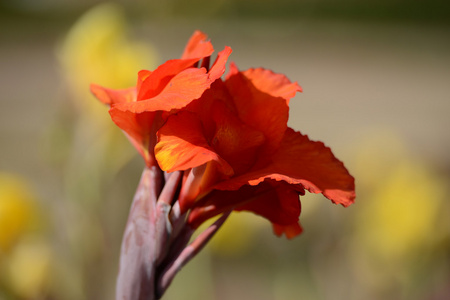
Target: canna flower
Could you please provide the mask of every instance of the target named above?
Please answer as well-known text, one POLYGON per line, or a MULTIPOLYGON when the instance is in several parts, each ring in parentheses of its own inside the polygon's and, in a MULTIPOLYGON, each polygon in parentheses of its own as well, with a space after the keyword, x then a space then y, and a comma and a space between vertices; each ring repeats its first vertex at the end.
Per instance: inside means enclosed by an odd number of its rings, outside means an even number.
POLYGON ((239 71, 233 63, 224 81, 220 78, 224 72, 225 63, 232 50, 227 47, 219 53, 215 63, 208 71, 209 58, 213 51, 213 47, 204 34, 197 31, 190 39, 181 59, 169 61, 152 71, 139 71, 137 87, 121 90, 113 90, 91 84, 91 90, 99 100, 111 106, 110 112, 112 119, 128 136, 149 166, 156 164, 166 172, 187 171, 190 184, 184 186, 179 200, 182 214, 190 209, 189 223, 195 228, 208 219, 229 210, 244 210, 253 212, 270 220, 277 235, 286 234, 290 239, 303 231, 298 222, 300 211, 298 196, 306 192, 321 193, 334 202, 348 207, 354 200, 354 181, 341 162, 334 157, 331 151, 320 142, 310 141, 308 137, 288 128, 289 100, 302 88, 296 83, 292 83, 285 76, 262 68, 239 71), (194 67, 201 59, 202 68, 194 67))
POLYGON ((296 82, 291 82, 286 76, 261 68, 240 71, 232 62, 229 73, 222 79, 231 48, 227 47, 218 54, 214 64, 209 65, 214 48, 204 33, 196 31, 189 41, 180 59, 169 60, 153 71, 143 70, 139 72, 136 87, 115 90, 91 84, 91 92, 102 102, 110 106, 109 112, 114 123, 121 128, 144 159, 146 166, 133 201, 123 241, 117 292, 118 299, 139 299, 140 295, 152 295, 157 298, 161 296, 179 269, 207 243, 232 211, 250 211, 272 222, 275 234, 293 238, 302 232, 299 220, 301 208, 299 198, 306 191, 322 194, 334 203, 349 206, 355 199, 354 180, 343 165, 323 143, 311 141, 308 137, 288 127, 289 102, 301 88, 296 82), (222 215, 216 222, 201 233, 191 244, 187 244, 193 233, 202 223, 217 215, 222 215))
POLYGON ((189 191, 180 195, 181 211, 191 210, 188 221, 195 228, 209 218, 229 210, 249 211, 262 216, 272 222, 274 230, 277 235, 285 234, 290 239, 303 231, 298 222, 300 211, 299 195, 303 195, 306 190, 315 193, 322 193, 333 202, 347 206, 353 202, 355 196, 353 179, 340 161, 335 158, 330 149, 319 142, 314 142, 287 126, 289 100, 302 88, 296 83, 291 83, 285 76, 260 68, 242 72, 232 63, 231 70, 224 81, 219 80, 197 100, 193 102, 178 114, 170 116, 158 132, 158 142, 155 148, 156 158, 162 169, 169 172, 194 168, 190 175, 196 183, 191 186, 189 191), (203 170, 195 173, 195 168, 203 170))
POLYGON ((204 91, 210 87, 211 83, 223 75, 226 61, 231 52, 229 46, 220 52, 215 62, 208 72, 205 67, 198 68, 194 67, 201 59, 204 64, 209 64, 210 57, 214 50, 212 45, 207 39, 206 35, 198 31, 190 39, 181 58, 167 61, 152 72, 145 70, 139 71, 136 87, 118 90, 108 89, 95 84, 91 84, 91 91, 100 101, 111 106, 110 115, 115 124, 125 132, 134 146, 146 161, 147 166, 155 165, 153 148, 156 142, 156 132, 162 121, 162 112, 169 112, 182 108, 202 95, 204 91))

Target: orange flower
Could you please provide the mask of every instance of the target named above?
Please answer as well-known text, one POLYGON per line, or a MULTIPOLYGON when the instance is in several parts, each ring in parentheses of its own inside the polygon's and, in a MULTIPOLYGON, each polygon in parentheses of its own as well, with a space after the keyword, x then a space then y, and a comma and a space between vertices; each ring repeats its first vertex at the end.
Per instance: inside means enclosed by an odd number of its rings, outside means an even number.
POLYGON ((310 141, 308 137, 288 127, 289 101, 301 88, 297 83, 293 83, 283 75, 261 68, 240 71, 233 63, 225 79, 221 80, 231 48, 227 47, 219 53, 213 65, 209 69, 209 60, 214 48, 203 33, 197 31, 191 38, 181 58, 168 61, 153 71, 139 71, 137 86, 126 90, 113 90, 92 85, 90 90, 103 102, 111 106, 110 113, 113 120, 127 135, 144 158, 148 166, 157 166, 166 172, 185 171, 179 198, 180 214, 188 213, 187 222, 194 229, 211 217, 233 210, 254 212, 272 222, 275 233, 291 238, 301 233, 302 229, 299 223, 300 208, 299 195, 303 195, 306 190, 313 193, 321 193, 335 203, 347 206, 354 202, 355 195, 353 178, 342 164, 323 143, 310 141), (195 67, 202 59, 201 68, 195 67))
POLYGON ((155 148, 156 159, 162 169, 169 172, 192 169, 182 188, 179 201, 182 212, 190 210, 188 221, 194 229, 211 217, 230 210, 244 210, 253 212, 271 221, 277 235, 285 234, 289 239, 299 234, 302 230, 299 224, 300 206, 298 196, 304 194, 305 189, 314 193, 322 193, 333 202, 348 206, 355 200, 354 180, 340 161, 335 158, 330 150, 321 143, 310 141, 307 137, 287 127, 289 109, 288 102, 302 88, 296 83, 291 83, 285 76, 260 68, 240 72, 233 63, 230 72, 224 81, 218 78, 200 98, 192 102, 181 111, 170 116, 158 132, 158 142, 155 148))
POLYGON ((196 65, 200 60, 209 65, 210 56, 214 51, 211 43, 207 40, 207 36, 201 32, 196 31, 188 43, 180 59, 169 60, 153 71, 143 70, 138 73, 137 86, 127 89, 115 90, 92 84, 91 91, 100 101, 111 106, 110 113, 112 119, 127 135, 132 143, 144 158, 148 166, 155 165, 153 148, 156 142, 155 134, 162 122, 161 116, 163 112, 168 112, 183 108, 192 101, 200 97, 203 93, 214 81, 222 76, 225 70, 225 64, 231 52, 229 46, 220 52, 213 66, 208 71, 205 67, 197 68, 196 65))

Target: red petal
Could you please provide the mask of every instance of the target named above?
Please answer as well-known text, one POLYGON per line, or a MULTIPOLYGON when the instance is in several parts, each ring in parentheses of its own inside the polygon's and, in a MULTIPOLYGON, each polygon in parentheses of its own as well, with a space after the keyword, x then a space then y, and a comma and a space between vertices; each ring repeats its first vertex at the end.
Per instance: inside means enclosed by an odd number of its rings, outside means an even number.
MULTIPOLYGON (((255 87, 260 90, 275 97, 281 97, 288 101, 290 99, 295 96, 296 92, 302 92, 302 88, 298 84, 297 82, 292 83, 286 76, 282 74, 276 73, 270 70, 261 68, 252 68, 242 72, 245 77, 250 80, 255 87)), ((227 79, 240 72, 237 67, 233 62, 230 65, 230 70, 225 79, 227 79)))
POLYGON ((232 49, 226 45, 225 49, 218 53, 217 57, 209 72, 208 72, 210 80, 214 81, 219 78, 224 74, 225 70, 226 63, 228 59, 228 58, 232 52, 232 49))
POLYGON ((243 173, 251 168, 257 158, 257 152, 265 140, 264 135, 260 132, 252 128, 244 123, 226 107, 226 104, 220 101, 215 101, 211 107, 210 114, 214 122, 215 131, 210 143, 217 153, 227 161, 233 168, 236 174, 243 173))
MULTIPOLYGON (((191 37, 182 55, 181 59, 170 60, 160 66, 143 81, 138 94, 138 100, 148 99, 153 97, 160 93, 172 78, 174 76, 187 68, 191 67, 200 60, 211 55, 214 50, 212 44, 207 40, 207 36, 203 33, 197 30, 191 37)), ((225 64, 227 58, 232 51, 227 49, 219 53, 220 62, 213 72, 210 76, 214 77, 222 71, 220 75, 213 80, 219 78, 223 73, 220 66, 225 64), (221 53, 225 51, 222 55, 221 53)))
POLYGON ((232 67, 232 76, 228 77, 225 83, 229 91, 232 96, 240 118, 247 124, 259 131, 263 133, 266 138, 265 150, 259 155, 262 157, 268 157, 278 148, 287 126, 289 112, 289 108, 285 99, 268 94, 260 90, 241 72, 236 73, 232 67))
POLYGON ((125 105, 119 108, 137 112, 163 110, 168 111, 181 108, 185 106, 202 95, 204 91, 210 87, 211 83, 221 77, 225 70, 225 65, 228 58, 231 53, 231 48, 227 47, 219 53, 215 62, 207 74, 206 69, 202 68, 185 68, 191 65, 194 60, 174 60, 166 62, 152 73, 147 75, 145 79, 142 81, 138 96, 138 102, 131 105, 125 105))
POLYGON ((335 158, 330 149, 320 142, 309 141, 308 137, 288 128, 283 138, 282 142, 278 151, 271 158, 273 162, 263 168, 242 175, 221 183, 213 188, 224 190, 235 190, 246 184, 257 185, 267 178, 285 181, 290 184, 300 184, 313 193, 321 193, 326 197, 335 203, 347 206, 353 203, 355 198, 354 179, 348 172, 341 161, 335 158))
MULTIPOLYGON (((210 87, 210 81, 205 69, 189 68, 179 73, 170 80, 160 93, 152 98, 131 103, 125 103, 116 105, 117 108, 121 110, 127 110, 136 113, 147 111, 159 111, 157 110, 168 111, 183 108, 195 99, 200 98, 204 91, 210 87)), ((148 78, 152 78, 151 74, 148 78)))
POLYGON ((238 72, 239 74, 239 69, 238 69, 236 64, 232 61, 233 62, 230 62, 229 66, 229 70, 226 76, 225 75, 225 80, 227 80, 231 77, 237 74, 238 72))
POLYGON ((155 164, 153 150, 156 143, 156 130, 161 126, 161 121, 158 113, 152 112, 147 112, 136 114, 129 111, 123 111, 112 107, 109 112, 114 123, 125 132, 132 143, 145 160, 148 166, 155 164))
POLYGON ((152 72, 148 70, 142 70, 138 72, 138 77, 136 89, 138 91, 140 91, 143 81, 149 77, 152 72))
POLYGON ((209 56, 213 53, 214 50, 212 44, 207 39, 207 35, 202 32, 197 30, 193 34, 187 44, 182 55, 181 59, 201 58, 209 56))
MULTIPOLYGON (((193 59, 184 59, 186 60, 178 59, 170 60, 161 65, 144 79, 138 92, 137 101, 149 99, 161 93, 169 82, 173 79, 172 78, 181 72, 191 67, 191 66, 200 59, 195 58, 193 59)), ((203 73, 207 73, 205 69, 203 69, 203 73)))
POLYGON ((249 211, 259 215, 280 226, 290 226, 294 223, 298 223, 300 212, 300 205, 299 196, 302 192, 287 184, 273 181, 266 181, 257 186, 252 186, 246 185, 235 191, 221 191, 215 190, 194 204, 189 217, 189 222, 195 228, 208 219, 222 213, 232 209, 238 211, 249 211))
POLYGON ((106 104, 111 105, 119 103, 125 103, 135 101, 136 97, 136 88, 134 87, 126 89, 121 89, 117 90, 106 88, 100 86, 95 84, 91 84, 90 89, 91 91, 97 99, 106 104))
POLYGON ((297 82, 292 83, 285 75, 275 73, 270 70, 265 69, 261 68, 255 69, 249 69, 243 72, 244 76, 249 79, 256 88, 261 91, 271 95, 275 97, 280 97, 288 100, 295 96, 296 92, 301 92, 302 88, 298 84, 297 82))
POLYGON ((291 239, 297 236, 303 232, 302 228, 298 222, 295 222, 289 225, 281 225, 274 223, 272 223, 273 228, 274 232, 277 236, 282 236, 280 235, 285 234, 288 239, 291 239))
POLYGON ((202 123, 205 134, 208 140, 212 140, 213 137, 216 130, 216 123, 212 117, 212 113, 213 109, 217 104, 217 102, 221 102, 225 106, 228 111, 235 112, 236 110, 233 102, 225 86, 221 80, 217 80, 212 83, 210 88, 206 90, 200 98, 192 102, 186 107, 183 110, 189 111, 194 113, 198 116, 202 123))
POLYGON ((189 104, 184 110, 195 113, 201 121, 204 129, 205 136, 208 141, 210 146, 233 167, 235 174, 241 173, 250 169, 256 161, 259 148, 265 141, 264 135, 239 119, 231 97, 221 80, 216 80, 206 92, 198 99, 189 104))
POLYGON ((200 120, 193 114, 189 112, 179 112, 178 114, 170 116, 165 124, 158 132, 158 142, 155 148, 156 158, 162 170, 170 172, 180 170, 185 170, 199 166, 210 161, 216 161, 224 173, 231 175, 233 171, 229 164, 218 155, 209 145, 205 138, 200 120))
POLYGON ((300 208, 299 193, 304 193, 297 191, 294 187, 282 182, 266 181, 256 187, 256 193, 259 194, 256 199, 239 206, 235 209, 239 211, 244 210, 253 212, 264 217, 274 223, 285 225, 289 225, 294 222, 298 223, 300 212, 300 208))

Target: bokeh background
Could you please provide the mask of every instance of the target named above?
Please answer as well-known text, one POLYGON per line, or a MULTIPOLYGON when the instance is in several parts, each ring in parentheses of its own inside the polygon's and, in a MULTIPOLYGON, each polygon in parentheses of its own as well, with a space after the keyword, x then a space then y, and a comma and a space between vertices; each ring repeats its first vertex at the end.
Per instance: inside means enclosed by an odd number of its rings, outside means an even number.
POLYGON ((356 177, 357 199, 355 204, 345 209, 318 195, 302 196, 302 235, 292 240, 275 237, 268 222, 247 213, 234 213, 208 247, 181 271, 163 299, 259 299, 264 300, 321 299, 450 299, 450 133, 450 5, 445 1, 268 0, 118 1, 111 3, 83 0, 2 0, 0 4, 0 300, 30 299, 113 299, 120 244, 130 202, 144 164, 118 129, 113 126, 106 109, 89 94, 88 86, 92 81, 115 89, 134 85, 138 69, 151 69, 168 59, 179 57, 186 42, 195 29, 208 33, 217 51, 228 45, 234 50, 231 59, 242 69, 262 66, 284 74, 301 85, 305 91, 291 101, 290 126, 326 143, 356 177))

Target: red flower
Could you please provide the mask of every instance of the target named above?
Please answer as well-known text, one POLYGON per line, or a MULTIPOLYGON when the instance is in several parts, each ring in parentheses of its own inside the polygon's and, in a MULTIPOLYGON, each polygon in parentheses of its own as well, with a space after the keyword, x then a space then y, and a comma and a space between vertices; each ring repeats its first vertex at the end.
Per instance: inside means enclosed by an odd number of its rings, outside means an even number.
POLYGON ((296 83, 290 82, 284 75, 260 68, 240 72, 233 63, 225 80, 221 80, 231 48, 225 47, 209 70, 209 58, 213 51, 212 45, 201 32, 195 32, 180 59, 168 61, 153 71, 139 71, 137 86, 126 90, 112 90, 93 85, 90 90, 103 102, 111 106, 110 113, 113 120, 127 135, 144 158, 148 166, 158 165, 164 172, 186 171, 179 198, 181 213, 190 212, 186 220, 191 227, 196 228, 207 219, 230 210, 253 212, 271 221, 277 235, 285 234, 290 239, 303 231, 299 224, 300 206, 299 197, 307 190, 313 193, 321 193, 335 203, 347 206, 354 202, 354 180, 342 164, 323 143, 310 141, 308 137, 288 128, 289 100, 302 88, 296 83), (201 59, 202 63, 200 68, 195 67, 201 59))
POLYGON ((180 59, 169 60, 153 71, 143 70, 138 73, 137 87, 120 90, 109 89, 93 84, 91 86, 91 91, 100 101, 111 106, 110 113, 113 121, 126 133, 130 140, 145 160, 148 166, 155 165, 153 149, 156 142, 156 132, 162 123, 161 112, 168 112, 183 108, 192 101, 200 97, 203 93, 214 81, 222 76, 225 70, 225 64, 231 52, 229 46, 220 52, 213 66, 208 71, 205 67, 197 68, 196 65, 200 60, 209 65, 210 56, 214 51, 211 43, 207 40, 207 36, 201 32, 196 31, 188 43, 180 59))
POLYGON ((166 171, 187 170, 192 168, 191 180, 182 190, 179 201, 182 211, 190 210, 188 222, 195 228, 207 219, 221 213, 231 210, 244 210, 253 212, 271 221, 277 235, 285 233, 288 239, 298 235, 302 230, 298 222, 300 211, 299 195, 303 195, 305 189, 314 193, 322 193, 333 202, 347 206, 351 204, 355 197, 353 179, 340 161, 335 158, 329 149, 319 142, 310 141, 307 137, 287 127, 289 107, 287 102, 302 88, 296 83, 291 83, 285 76, 263 69, 251 69, 241 73, 233 64, 225 82, 218 78, 201 98, 192 102, 184 109, 176 114, 170 116, 158 132, 158 142, 155 148, 156 158, 161 168, 166 171))

